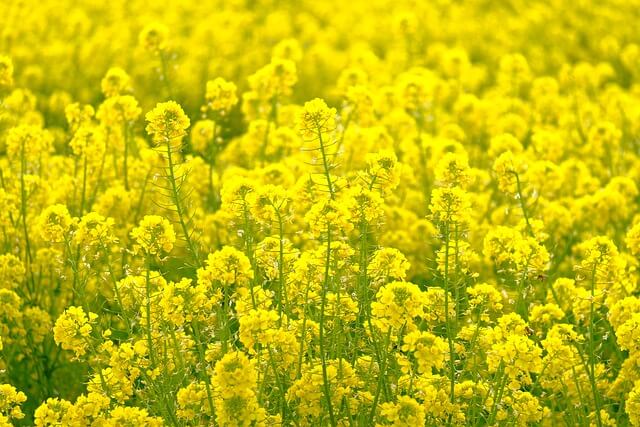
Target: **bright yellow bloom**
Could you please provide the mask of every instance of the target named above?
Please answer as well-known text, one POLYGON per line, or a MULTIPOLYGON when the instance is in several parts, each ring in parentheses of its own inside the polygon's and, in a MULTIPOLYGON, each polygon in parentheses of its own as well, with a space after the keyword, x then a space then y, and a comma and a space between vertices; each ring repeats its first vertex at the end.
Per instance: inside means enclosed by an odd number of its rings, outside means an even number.
POLYGON ((246 286, 253 277, 253 273, 249 259, 243 253, 232 247, 226 246, 220 250, 208 255, 205 267, 199 269, 197 273, 199 283, 204 283, 211 287, 214 284, 219 284, 223 286, 230 286, 234 285, 241 286, 246 286))
POLYGON ((136 242, 136 250, 141 251, 149 255, 162 255, 171 252, 176 241, 176 235, 172 224, 165 218, 155 215, 146 215, 140 222, 138 226, 133 229, 130 234, 132 239, 136 242))
POLYGON ((61 204, 56 204, 45 209, 39 216, 39 223, 40 233, 43 240, 53 243, 58 243, 63 242, 69 238, 68 233, 75 224, 75 219, 71 217, 66 206, 61 204))
POLYGON ((404 344, 402 348, 403 351, 412 353, 417 362, 419 373, 431 373, 432 368, 441 369, 449 357, 449 348, 447 342, 443 339, 428 332, 413 331, 407 334, 404 338, 404 344))
POLYGON ((76 357, 83 356, 88 350, 90 345, 90 341, 89 337, 93 329, 92 325, 98 317, 95 313, 87 313, 80 307, 71 306, 57 319, 53 329, 55 341, 64 349, 73 351, 76 357))
POLYGON ((23 403, 27 400, 27 396, 22 392, 16 390, 16 388, 9 384, 0 384, 0 414, 8 419, 20 420, 25 416, 20 406, 23 403))
MULTIPOLYGON (((314 140, 318 138, 329 138, 331 133, 335 131, 336 125, 335 120, 336 112, 336 108, 329 108, 326 103, 321 99, 317 98, 305 103, 304 107, 298 119, 298 129, 303 138, 307 140, 314 140)), ((325 144, 333 141, 326 140, 325 144)))
POLYGON ((186 131, 190 125, 190 121, 182 109, 180 105, 173 101, 166 102, 157 104, 156 107, 145 115, 145 119, 147 122, 146 131, 152 138, 155 144, 170 144, 175 147, 178 146, 182 138, 186 135, 186 131))
POLYGON ((371 303, 372 313, 374 317, 376 325, 382 329, 387 331, 391 326, 397 333, 401 328, 412 329, 414 318, 420 317, 423 312, 423 296, 418 286, 412 283, 395 281, 384 286, 377 292, 375 301, 371 303))
POLYGON ((471 201, 468 193, 459 187, 453 187, 449 188, 437 188, 433 190, 429 208, 431 212, 433 220, 437 223, 447 223, 464 225, 470 220, 471 210, 471 201))
POLYGON ((397 403, 385 403, 381 405, 381 414, 387 422, 385 425, 391 425, 395 427, 414 425, 416 426, 425 424, 425 412, 422 406, 414 399, 408 396, 400 396, 397 403))
POLYGON ((254 364, 244 353, 238 351, 225 354, 221 360, 216 363, 212 380, 216 396, 216 418, 218 423, 223 425, 243 427, 251 425, 256 422, 261 422, 265 416, 264 411, 259 407, 256 394, 257 388, 257 378, 254 364))
POLYGON ((625 404, 625 410, 628 415, 630 419, 631 425, 635 427, 640 426, 640 381, 637 381, 632 391, 628 395, 625 404))

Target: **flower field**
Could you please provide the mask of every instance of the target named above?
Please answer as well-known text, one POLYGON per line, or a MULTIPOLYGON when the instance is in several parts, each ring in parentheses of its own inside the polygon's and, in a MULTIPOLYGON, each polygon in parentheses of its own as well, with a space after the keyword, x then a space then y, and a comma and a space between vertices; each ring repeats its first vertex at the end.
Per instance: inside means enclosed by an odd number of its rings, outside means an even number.
POLYGON ((326 1, 226 0, 169 2, 70 0, 0 2, 0 426, 100 427, 185 426, 640 426, 640 5, 638 1, 411 0, 326 1))

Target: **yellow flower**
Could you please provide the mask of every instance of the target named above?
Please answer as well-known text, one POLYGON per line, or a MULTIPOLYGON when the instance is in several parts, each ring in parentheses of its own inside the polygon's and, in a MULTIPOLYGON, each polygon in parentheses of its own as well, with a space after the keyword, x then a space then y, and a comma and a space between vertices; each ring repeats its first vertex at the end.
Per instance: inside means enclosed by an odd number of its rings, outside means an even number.
POLYGON ((143 28, 139 35, 139 43, 147 50, 153 53, 157 53, 162 50, 166 49, 166 45, 168 36, 168 29, 164 24, 157 22, 151 22, 143 28))
POLYGON ((388 422, 384 425, 391 425, 395 427, 410 426, 417 426, 425 424, 425 412, 423 407, 414 399, 408 396, 399 396, 397 403, 388 402, 381 404, 381 415, 388 422))
POLYGON ((70 130, 74 132, 81 126, 86 125, 91 125, 95 112, 94 108, 90 105, 82 105, 78 103, 73 103, 65 106, 65 116, 69 125, 70 130))
POLYGON ((395 281, 381 287, 376 296, 376 300, 371 303, 372 314, 375 320, 375 324, 382 329, 386 331, 391 327, 398 333, 402 327, 408 331, 415 327, 413 322, 414 318, 420 317, 423 312, 423 305, 424 297, 418 286, 412 283, 395 281))
POLYGON ((336 201, 325 197, 324 199, 314 203, 304 217, 305 221, 309 226, 314 235, 319 236, 332 230, 335 235, 340 232, 349 231, 353 229, 351 213, 345 203, 340 201, 336 201))
MULTIPOLYGON (((316 420, 323 414, 326 414, 326 405, 323 401, 323 371, 319 359, 304 367, 301 377, 294 381, 287 391, 287 399, 292 402, 296 416, 316 420)), ((335 409, 345 399, 352 400, 353 396, 361 386, 361 382, 355 370, 349 362, 343 359, 326 360, 326 374, 329 386, 332 391, 330 398, 335 409)))
POLYGON ((412 353, 418 364, 418 373, 423 373, 430 374, 432 369, 442 369, 445 363, 449 358, 449 348, 447 342, 443 339, 431 333, 422 331, 414 331, 405 335, 402 351, 412 353))
POLYGON ((106 426, 112 427, 126 425, 134 425, 152 427, 162 427, 164 424, 162 418, 149 415, 146 409, 144 409, 133 407, 117 406, 110 411, 109 416, 106 420, 106 426))
POLYGON ((275 97, 289 95, 293 86, 297 81, 297 70, 294 62, 286 59, 273 58, 270 63, 257 71, 248 78, 250 88, 257 93, 258 97, 269 101, 275 97))
POLYGON ((518 193, 518 185, 520 185, 520 191, 522 191, 522 175, 526 170, 526 166, 521 156, 515 155, 510 151, 505 151, 496 159, 493 165, 493 170, 497 178, 498 184, 498 188, 505 193, 512 195, 518 193))
POLYGON ((365 160, 367 164, 367 172, 369 176, 370 187, 374 188, 378 188, 384 191, 392 191, 400 184, 400 174, 401 166, 398 162, 396 154, 391 150, 381 150, 380 152, 367 154, 365 160))
POLYGON ((636 256, 640 254, 640 221, 632 226, 627 233, 625 242, 631 253, 636 256))
POLYGON ((130 89, 131 80, 128 74, 122 69, 118 67, 111 67, 107 72, 101 83, 101 88, 103 93, 107 98, 120 95, 129 91, 130 89))
POLYGON ((371 278, 376 282, 385 282, 390 279, 393 279, 403 281, 407 276, 407 272, 410 268, 410 264, 405 256, 398 250, 394 248, 381 248, 374 253, 368 265, 368 271, 371 278))
POLYGON ((137 121, 142 111, 136 99, 130 95, 113 95, 105 100, 98 109, 96 116, 101 122, 103 124, 109 126, 116 126, 124 124, 130 124, 137 121))
POLYGON ((500 313, 503 308, 503 296, 496 287, 486 283, 480 283, 466 289, 469 297, 469 308, 472 310, 478 309, 483 317, 483 320, 487 320, 487 313, 500 313))
POLYGON ((471 211, 471 200, 468 193, 459 187, 452 187, 450 188, 437 188, 432 191, 430 209, 433 221, 444 224, 446 223, 464 225, 470 221, 471 211))
POLYGON ((23 263, 19 258, 12 254, 4 254, 0 256, 0 287, 10 289, 20 286, 25 276, 26 271, 23 263))
POLYGON ((625 411, 629 417, 632 426, 636 427, 640 425, 640 380, 635 383, 634 387, 628 395, 626 399, 625 406, 625 411))
POLYGON ((57 398, 49 398, 35 410, 35 425, 39 427, 61 425, 66 416, 68 411, 72 408, 72 403, 66 400, 57 398))
POLYGON ((6 141, 7 153, 11 156, 17 159, 24 157, 26 161, 33 161, 50 152, 52 147, 52 137, 47 131, 32 125, 20 125, 9 130, 6 137, 6 141))
POLYGON ((173 101, 170 101, 162 103, 158 103, 154 109, 148 112, 145 116, 147 123, 146 130, 156 145, 161 144, 169 144, 173 147, 179 147, 182 139, 186 134, 186 130, 190 125, 190 121, 182 109, 180 105, 173 101))
POLYGON ((502 368, 511 381, 510 387, 514 389, 519 388, 521 384, 528 385, 532 382, 530 374, 540 372, 543 366, 541 357, 542 351, 534 342, 525 336, 512 334, 507 336, 505 341, 493 344, 487 355, 487 363, 490 374, 502 368))
POLYGON ((205 104, 202 108, 203 112, 212 111, 217 114, 223 115, 229 112, 238 102, 238 98, 236 94, 237 88, 235 84, 219 77, 206 83, 205 104))
POLYGON ((214 283, 218 283, 224 286, 232 286, 230 285, 244 286, 248 285, 253 276, 250 262, 245 254, 230 246, 225 246, 220 250, 208 255, 205 267, 198 269, 198 283, 204 283, 211 287, 214 283))
POLYGON ((9 419, 21 420, 20 419, 24 418, 24 414, 19 406, 27 400, 26 395, 22 392, 16 390, 16 388, 9 384, 0 384, 0 414, 1 414, 9 419))
POLYGON ((212 383, 216 396, 215 402, 216 410, 216 419, 219 425, 238 426, 248 426, 264 417, 263 410, 259 407, 257 397, 257 377, 255 365, 244 353, 236 351, 227 353, 215 365, 212 383))
POLYGON ((448 187, 457 187, 465 188, 470 181, 468 159, 466 153, 446 153, 439 161, 436 167, 435 174, 436 181, 442 185, 448 187))
POLYGON ((197 120, 191 130, 191 146, 195 152, 208 156, 212 144, 215 144, 219 141, 214 141, 214 136, 216 124, 213 120, 197 120))
POLYGON ((69 232, 75 224, 75 218, 72 218, 66 206, 61 204, 57 204, 49 207, 42 211, 39 217, 39 222, 40 234, 43 240, 53 243, 59 243, 64 241, 69 238, 69 232))
POLYGON ((132 239, 136 242, 134 249, 138 251, 142 250, 145 254, 152 255, 161 255, 169 253, 173 248, 176 241, 176 235, 172 224, 166 219, 160 216, 154 215, 146 215, 140 222, 138 226, 133 229, 130 234, 132 239))
POLYGON ((8 56, 0 55, 0 89, 4 90, 9 89, 13 86, 13 75, 14 69, 12 60, 8 56))
POLYGON ((635 353, 640 352, 640 313, 635 313, 617 329, 616 334, 618 344, 622 350, 627 350, 631 353, 635 353))
POLYGON ((290 197, 285 189, 280 186, 266 185, 259 187, 249 195, 250 210, 254 218, 259 222, 269 226, 278 226, 278 224, 283 224, 288 217, 287 206, 290 201, 290 197))
POLYGON ((60 345, 64 349, 73 351, 76 357, 84 356, 91 345, 89 337, 93 329, 93 325, 98 316, 94 313, 87 313, 80 307, 71 306, 67 308, 63 314, 56 320, 55 325, 53 329, 55 342, 60 345))
POLYGON ((176 398, 179 408, 177 411, 177 416, 182 419, 188 420, 192 420, 201 415, 203 409, 208 409, 206 400, 207 396, 206 387, 204 382, 200 382, 198 383, 191 383, 185 387, 181 388, 177 393, 176 398))
POLYGON ((70 143, 70 146, 74 154, 80 157, 86 158, 86 161, 91 164, 97 164, 102 160, 106 147, 104 134, 101 128, 93 126, 81 125, 76 131, 70 143))
MULTIPOLYGON (((335 117, 337 113, 335 108, 329 108, 323 99, 316 98, 305 103, 298 119, 297 127, 303 138, 307 140, 315 140, 319 138, 328 138, 335 130, 336 126, 335 117)), ((331 143, 327 139, 324 143, 331 143)))

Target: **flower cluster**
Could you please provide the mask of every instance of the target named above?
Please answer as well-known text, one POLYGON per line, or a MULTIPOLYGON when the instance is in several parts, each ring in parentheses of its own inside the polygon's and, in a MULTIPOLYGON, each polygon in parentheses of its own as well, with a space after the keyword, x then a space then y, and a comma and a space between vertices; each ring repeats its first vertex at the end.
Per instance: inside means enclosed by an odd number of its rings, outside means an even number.
POLYGON ((640 426, 640 43, 638 3, 611 0, 572 2, 354 0, 349 2, 185 1, 152 5, 142 2, 24 1, 0 4, 0 425, 71 426, 548 426, 640 426))

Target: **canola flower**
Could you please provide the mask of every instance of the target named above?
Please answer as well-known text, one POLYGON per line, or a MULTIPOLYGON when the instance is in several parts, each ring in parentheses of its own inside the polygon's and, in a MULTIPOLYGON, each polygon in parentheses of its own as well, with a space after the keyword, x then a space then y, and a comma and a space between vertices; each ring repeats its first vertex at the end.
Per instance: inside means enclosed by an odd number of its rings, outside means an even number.
POLYGON ((379 0, 343 2, 147 2, 29 1, 0 3, 0 426, 507 426, 640 426, 640 47, 638 2, 495 1, 421 2, 379 0))

